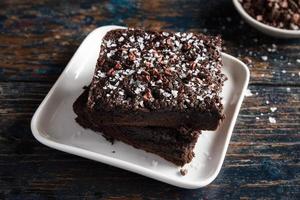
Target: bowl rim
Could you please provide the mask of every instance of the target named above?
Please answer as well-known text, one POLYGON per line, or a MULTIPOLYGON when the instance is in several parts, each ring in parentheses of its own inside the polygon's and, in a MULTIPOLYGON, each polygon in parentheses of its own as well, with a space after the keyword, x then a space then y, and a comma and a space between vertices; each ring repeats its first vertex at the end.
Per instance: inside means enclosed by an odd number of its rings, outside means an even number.
POLYGON ((283 34, 287 34, 295 36, 300 36, 300 30, 295 30, 283 29, 271 26, 258 21, 248 14, 243 7, 239 1, 240 0, 233 0, 233 5, 234 3, 235 7, 242 16, 246 18, 250 21, 255 25, 260 27, 266 30, 283 34))

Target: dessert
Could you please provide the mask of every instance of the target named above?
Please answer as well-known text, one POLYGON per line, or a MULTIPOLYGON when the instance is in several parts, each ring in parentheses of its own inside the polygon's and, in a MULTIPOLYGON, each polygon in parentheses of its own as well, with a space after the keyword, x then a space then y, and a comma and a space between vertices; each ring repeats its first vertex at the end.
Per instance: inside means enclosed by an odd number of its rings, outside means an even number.
POLYGON ((273 26, 278 28, 294 30, 300 30, 300 0, 239 0, 241 4, 244 8, 247 13, 255 19, 265 24, 273 26))
POLYGON ((103 40, 93 79, 90 86, 87 105, 91 121, 107 126, 148 126, 171 127, 177 128, 183 126, 204 130, 213 130, 217 128, 220 122, 224 117, 220 94, 225 77, 221 72, 222 63, 221 58, 221 38, 189 33, 176 33, 136 30, 137 29, 119 29, 108 32, 103 40))
POLYGON ((195 131, 187 129, 182 127, 178 129, 158 127, 145 127, 123 126, 103 126, 100 124, 94 124, 89 121, 88 112, 86 105, 88 93, 88 89, 86 89, 78 98, 73 105, 73 108, 77 116, 76 120, 82 127, 91 129, 97 132, 101 132, 105 138, 113 143, 114 140, 119 140, 135 147, 135 148, 142 149, 148 152, 154 153, 175 164, 181 166, 185 164, 190 162, 194 156, 193 150, 199 135, 201 131, 195 131))

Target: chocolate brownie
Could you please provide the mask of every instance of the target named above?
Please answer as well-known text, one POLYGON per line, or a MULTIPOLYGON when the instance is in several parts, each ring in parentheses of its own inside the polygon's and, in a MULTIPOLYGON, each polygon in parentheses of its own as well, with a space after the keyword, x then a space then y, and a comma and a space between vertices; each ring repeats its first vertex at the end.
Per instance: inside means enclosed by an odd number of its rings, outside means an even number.
POLYGON ((138 29, 118 29, 107 32, 102 42, 100 53, 88 97, 87 105, 89 118, 95 123, 107 126, 140 126, 179 127, 184 126, 204 130, 213 130, 217 128, 219 123, 224 117, 222 112, 223 108, 220 95, 226 77, 221 71, 222 66, 221 53, 221 38, 191 33, 177 33, 153 31, 146 31, 138 29))
POLYGON ((123 126, 104 126, 98 123, 96 124, 92 123, 89 118, 88 111, 86 106, 88 94, 88 89, 86 89, 76 101, 73 105, 73 109, 77 115, 76 121, 85 128, 89 128, 97 132, 101 132, 105 138, 112 142, 115 140, 119 140, 135 147, 136 148, 144 150, 148 152, 154 153, 171 162, 177 165, 182 166, 185 164, 190 162, 194 156, 193 150, 196 142, 201 131, 195 131, 184 128, 176 129, 172 128, 154 127, 145 127, 123 126))

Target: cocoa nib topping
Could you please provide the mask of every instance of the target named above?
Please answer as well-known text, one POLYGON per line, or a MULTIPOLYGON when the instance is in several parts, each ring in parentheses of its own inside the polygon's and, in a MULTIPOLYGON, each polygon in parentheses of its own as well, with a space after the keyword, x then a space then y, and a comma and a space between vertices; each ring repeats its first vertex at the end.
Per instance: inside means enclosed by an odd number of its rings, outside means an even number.
POLYGON ((134 109, 156 109, 171 110, 174 108, 182 110, 189 108, 196 109, 207 107, 214 109, 222 109, 221 99, 219 97, 225 77, 221 72, 222 63, 221 58, 221 41, 220 37, 214 37, 206 36, 201 34, 146 31, 138 29, 119 29, 108 32, 102 41, 100 54, 97 65, 95 75, 93 81, 95 86, 102 89, 94 100, 102 105, 106 105, 105 109, 119 108, 134 109))
POLYGON ((238 0, 244 8, 246 12, 250 15, 255 19, 261 22, 278 28, 296 30, 300 30, 300 0, 238 0))

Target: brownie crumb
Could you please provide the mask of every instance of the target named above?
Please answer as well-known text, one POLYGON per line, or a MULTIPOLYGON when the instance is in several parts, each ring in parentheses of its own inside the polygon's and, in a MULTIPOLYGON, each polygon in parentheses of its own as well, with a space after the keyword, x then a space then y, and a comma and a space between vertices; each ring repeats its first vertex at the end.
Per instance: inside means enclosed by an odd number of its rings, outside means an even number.
POLYGON ((180 169, 180 173, 183 177, 184 176, 188 173, 188 170, 186 169, 180 169))
POLYGON ((296 30, 300 30, 300 1, 296 0, 239 0, 239 1, 247 13, 251 16, 258 21, 271 26, 283 29, 296 30))

